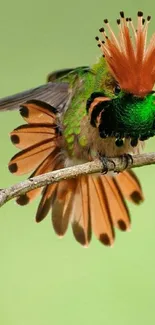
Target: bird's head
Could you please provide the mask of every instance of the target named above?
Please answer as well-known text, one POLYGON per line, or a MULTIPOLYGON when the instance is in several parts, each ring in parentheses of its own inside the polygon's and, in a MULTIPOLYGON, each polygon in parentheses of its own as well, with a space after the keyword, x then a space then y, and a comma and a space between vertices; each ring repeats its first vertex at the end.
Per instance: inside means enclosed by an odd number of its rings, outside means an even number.
POLYGON ((137 15, 137 26, 135 27, 131 18, 125 18, 124 12, 120 12, 120 19, 117 19, 119 34, 118 39, 115 35, 107 19, 103 20, 109 33, 107 34, 104 28, 100 29, 103 39, 96 37, 97 43, 101 50, 107 65, 109 71, 115 80, 117 85, 115 94, 112 98, 105 96, 103 88, 103 93, 99 94, 94 93, 89 101, 90 106, 96 102, 96 108, 99 114, 96 114, 95 127, 96 125, 99 129, 100 136, 104 138, 109 136, 116 137, 116 145, 121 146, 123 142, 123 138, 131 138, 131 145, 136 146, 139 139, 140 140, 144 140, 155 135, 155 98, 153 89, 155 82, 155 34, 153 34, 148 45, 147 42, 147 36, 148 26, 151 18, 149 15, 146 20, 143 18, 143 14, 140 10, 137 15))

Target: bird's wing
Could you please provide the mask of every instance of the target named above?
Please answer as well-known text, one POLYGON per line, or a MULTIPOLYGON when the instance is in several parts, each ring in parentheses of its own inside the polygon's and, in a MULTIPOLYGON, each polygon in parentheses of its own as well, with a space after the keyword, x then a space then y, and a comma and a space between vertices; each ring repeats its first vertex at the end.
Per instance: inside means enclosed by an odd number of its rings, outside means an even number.
POLYGON ((0 111, 6 111, 15 110, 19 109, 19 106, 23 104, 25 102, 34 99, 42 100, 58 109, 64 107, 66 104, 68 100, 70 95, 69 88, 69 84, 65 83, 57 83, 49 82, 49 83, 42 85, 38 87, 34 88, 18 93, 14 95, 10 96, 0 99, 0 111))
POLYGON ((83 66, 82 67, 65 69, 55 71, 49 74, 47 78, 48 83, 39 86, 7 97, 0 99, 0 111, 5 111, 16 110, 20 108, 18 107, 27 101, 34 99, 43 101, 62 111, 66 105, 70 97, 72 92, 69 81, 71 76, 76 78, 79 72, 87 73, 91 69, 89 67, 83 66))

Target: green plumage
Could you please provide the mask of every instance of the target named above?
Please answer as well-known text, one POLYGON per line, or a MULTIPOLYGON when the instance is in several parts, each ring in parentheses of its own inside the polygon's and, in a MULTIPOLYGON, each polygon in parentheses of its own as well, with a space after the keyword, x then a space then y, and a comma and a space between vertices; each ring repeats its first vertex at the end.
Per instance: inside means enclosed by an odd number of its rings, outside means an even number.
POLYGON ((118 132, 119 125, 120 127, 124 133, 127 133, 131 135, 129 136, 134 136, 138 137, 141 136, 139 135, 148 137, 152 134, 153 136, 155 132, 155 127, 154 123, 155 119, 155 101, 153 93, 148 95, 144 98, 139 98, 130 94, 124 94, 119 95, 118 98, 113 100, 112 103, 113 108, 114 116, 112 116, 116 121, 116 128, 118 132))
POLYGON ((76 138, 76 144, 78 136, 78 143, 82 148, 87 146, 88 140, 85 135, 81 134, 81 122, 87 114, 86 108, 86 104, 87 100, 94 91, 97 92, 105 91, 105 96, 114 97, 113 90, 115 83, 113 78, 109 72, 105 61, 102 56, 98 63, 95 64, 90 68, 86 70, 86 68, 77 68, 73 70, 66 76, 61 77, 61 81, 65 82, 69 82, 71 89, 73 89, 73 93, 72 100, 68 108, 63 117, 63 121, 64 129, 63 133, 65 138, 71 155, 74 155, 73 149, 76 138))
MULTIPOLYGON (((61 75, 57 80, 69 83, 72 94, 72 97, 66 110, 62 117, 63 135, 66 142, 68 152, 70 156, 76 156, 75 147, 78 147, 82 149, 87 148, 88 150, 89 137, 85 129, 89 115, 86 109, 86 103, 93 93, 101 93, 101 96, 106 97, 112 100, 103 103, 103 107, 98 108, 100 115, 100 121, 98 137, 104 138, 108 137, 115 138, 117 144, 123 146, 123 142, 122 138, 127 138, 136 139, 135 145, 137 145, 137 139, 144 140, 155 134, 155 107, 154 94, 149 94, 143 98, 137 97, 132 94, 126 93, 120 90, 118 94, 114 91, 117 83, 111 74, 104 58, 102 56, 99 61, 90 68, 86 67, 77 68, 69 71, 66 75, 61 75)), ((103 146, 105 140, 103 138, 103 146)))

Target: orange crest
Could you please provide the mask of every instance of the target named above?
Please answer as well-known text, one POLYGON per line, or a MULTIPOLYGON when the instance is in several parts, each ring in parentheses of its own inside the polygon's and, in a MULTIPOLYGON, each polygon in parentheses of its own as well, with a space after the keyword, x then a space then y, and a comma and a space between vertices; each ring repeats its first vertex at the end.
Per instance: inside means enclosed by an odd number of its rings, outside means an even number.
POLYGON ((147 46, 147 37, 148 25, 150 21, 151 17, 149 16, 147 17, 146 22, 141 11, 139 11, 137 15, 138 17, 136 30, 131 18, 125 18, 124 12, 120 12, 121 19, 117 19, 117 22, 119 30, 119 35, 117 39, 112 29, 109 24, 107 19, 104 20, 109 32, 109 38, 107 35, 103 27, 99 30, 105 39, 102 42, 97 36, 96 38, 107 63, 112 74, 119 84, 122 89, 138 96, 144 96, 149 93, 152 89, 154 85, 155 81, 155 32, 152 36, 150 41, 147 46))

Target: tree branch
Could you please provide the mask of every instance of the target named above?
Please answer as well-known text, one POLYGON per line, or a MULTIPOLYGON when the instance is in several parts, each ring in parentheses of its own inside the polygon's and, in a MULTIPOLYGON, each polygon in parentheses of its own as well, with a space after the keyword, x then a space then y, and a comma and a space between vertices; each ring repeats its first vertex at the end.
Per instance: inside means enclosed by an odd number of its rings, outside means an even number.
POLYGON ((61 180, 73 178, 79 175, 83 175, 88 174, 106 172, 106 170, 111 171, 119 172, 130 168, 139 167, 147 165, 155 164, 155 153, 148 153, 146 154, 140 154, 132 156, 132 159, 125 159, 129 156, 121 156, 117 158, 113 158, 107 159, 105 166, 103 166, 102 161, 98 160, 80 165, 75 166, 58 170, 37 176, 21 182, 10 187, 5 189, 0 190, 0 207, 10 200, 14 198, 24 194, 29 191, 39 187, 42 187, 46 185, 61 181, 61 180))

